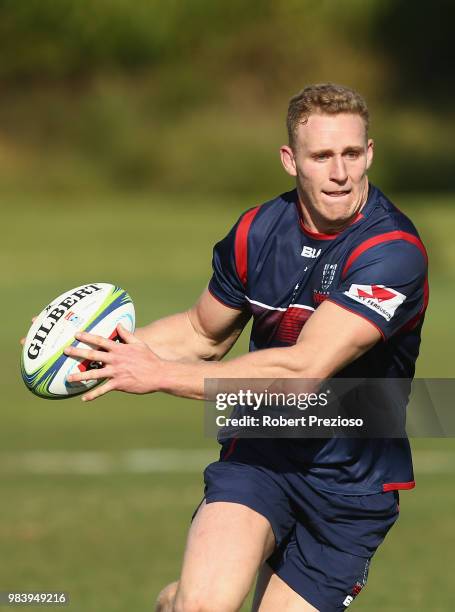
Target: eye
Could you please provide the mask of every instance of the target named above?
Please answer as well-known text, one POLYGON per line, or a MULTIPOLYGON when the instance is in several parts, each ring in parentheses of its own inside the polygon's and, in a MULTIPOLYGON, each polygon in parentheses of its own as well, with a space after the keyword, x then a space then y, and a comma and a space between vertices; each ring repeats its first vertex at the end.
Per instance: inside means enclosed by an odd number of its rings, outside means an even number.
POLYGON ((320 154, 316 154, 314 157, 315 160, 318 161, 325 161, 329 159, 329 154, 327 153, 322 153, 320 154))
POLYGON ((346 152, 345 156, 350 160, 354 160, 359 158, 361 154, 360 151, 353 151, 355 150, 346 152))

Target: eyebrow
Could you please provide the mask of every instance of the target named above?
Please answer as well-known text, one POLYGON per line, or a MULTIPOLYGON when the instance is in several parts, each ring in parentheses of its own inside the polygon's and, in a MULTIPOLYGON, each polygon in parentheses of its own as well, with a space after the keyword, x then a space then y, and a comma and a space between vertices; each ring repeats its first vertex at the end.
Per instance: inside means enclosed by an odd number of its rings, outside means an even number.
POLYGON ((320 150, 310 151, 310 155, 313 156, 323 155, 328 154, 333 154, 333 150, 329 149, 322 149, 320 150))
POLYGON ((349 146, 345 148, 343 152, 356 152, 361 153, 365 151, 364 147, 360 146, 349 146))
MULTIPOLYGON (((354 152, 361 153, 364 151, 364 147, 360 146, 352 145, 353 146, 348 146, 343 149, 342 153, 350 152, 354 152)), ((330 155, 334 153, 335 152, 331 149, 322 149, 320 150, 310 151, 310 155, 312 156, 316 156, 329 154, 330 155)))

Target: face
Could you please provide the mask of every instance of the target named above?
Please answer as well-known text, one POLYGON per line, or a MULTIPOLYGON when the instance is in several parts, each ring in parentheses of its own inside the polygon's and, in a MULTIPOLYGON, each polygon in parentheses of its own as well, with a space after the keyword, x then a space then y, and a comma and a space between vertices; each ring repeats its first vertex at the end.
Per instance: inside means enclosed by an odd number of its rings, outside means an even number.
POLYGON ((366 201, 368 190, 367 171, 373 160, 373 140, 367 140, 363 119, 359 115, 346 113, 335 115, 311 114, 306 124, 299 124, 294 147, 284 146, 280 149, 283 166, 290 175, 296 177, 297 187, 305 221, 313 231, 335 231, 347 225, 355 216, 366 201))

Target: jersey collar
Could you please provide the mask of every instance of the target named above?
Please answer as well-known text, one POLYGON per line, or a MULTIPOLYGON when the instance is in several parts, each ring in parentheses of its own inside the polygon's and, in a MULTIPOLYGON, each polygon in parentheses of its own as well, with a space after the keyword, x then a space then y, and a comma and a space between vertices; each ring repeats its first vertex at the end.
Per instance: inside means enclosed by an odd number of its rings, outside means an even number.
POLYGON ((368 216, 375 206, 377 201, 378 189, 369 182, 369 186, 367 200, 361 211, 357 213, 356 217, 351 222, 349 226, 338 232, 331 234, 329 234, 314 232, 305 227, 303 220, 302 210, 301 209, 298 196, 297 189, 294 190, 294 202, 298 213, 300 229, 309 237, 316 240, 334 240, 341 234, 352 226, 361 221, 368 216))

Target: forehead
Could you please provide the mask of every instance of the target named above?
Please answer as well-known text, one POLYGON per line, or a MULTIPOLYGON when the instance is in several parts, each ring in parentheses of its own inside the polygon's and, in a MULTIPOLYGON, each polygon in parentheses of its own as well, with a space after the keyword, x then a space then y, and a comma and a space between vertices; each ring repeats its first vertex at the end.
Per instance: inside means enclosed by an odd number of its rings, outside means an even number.
POLYGON ((361 116, 357 114, 347 113, 342 113, 334 115, 320 114, 315 113, 310 115, 307 122, 298 126, 296 137, 296 145, 310 150, 329 149, 340 149, 350 146, 365 146, 366 140, 365 124, 361 116))

